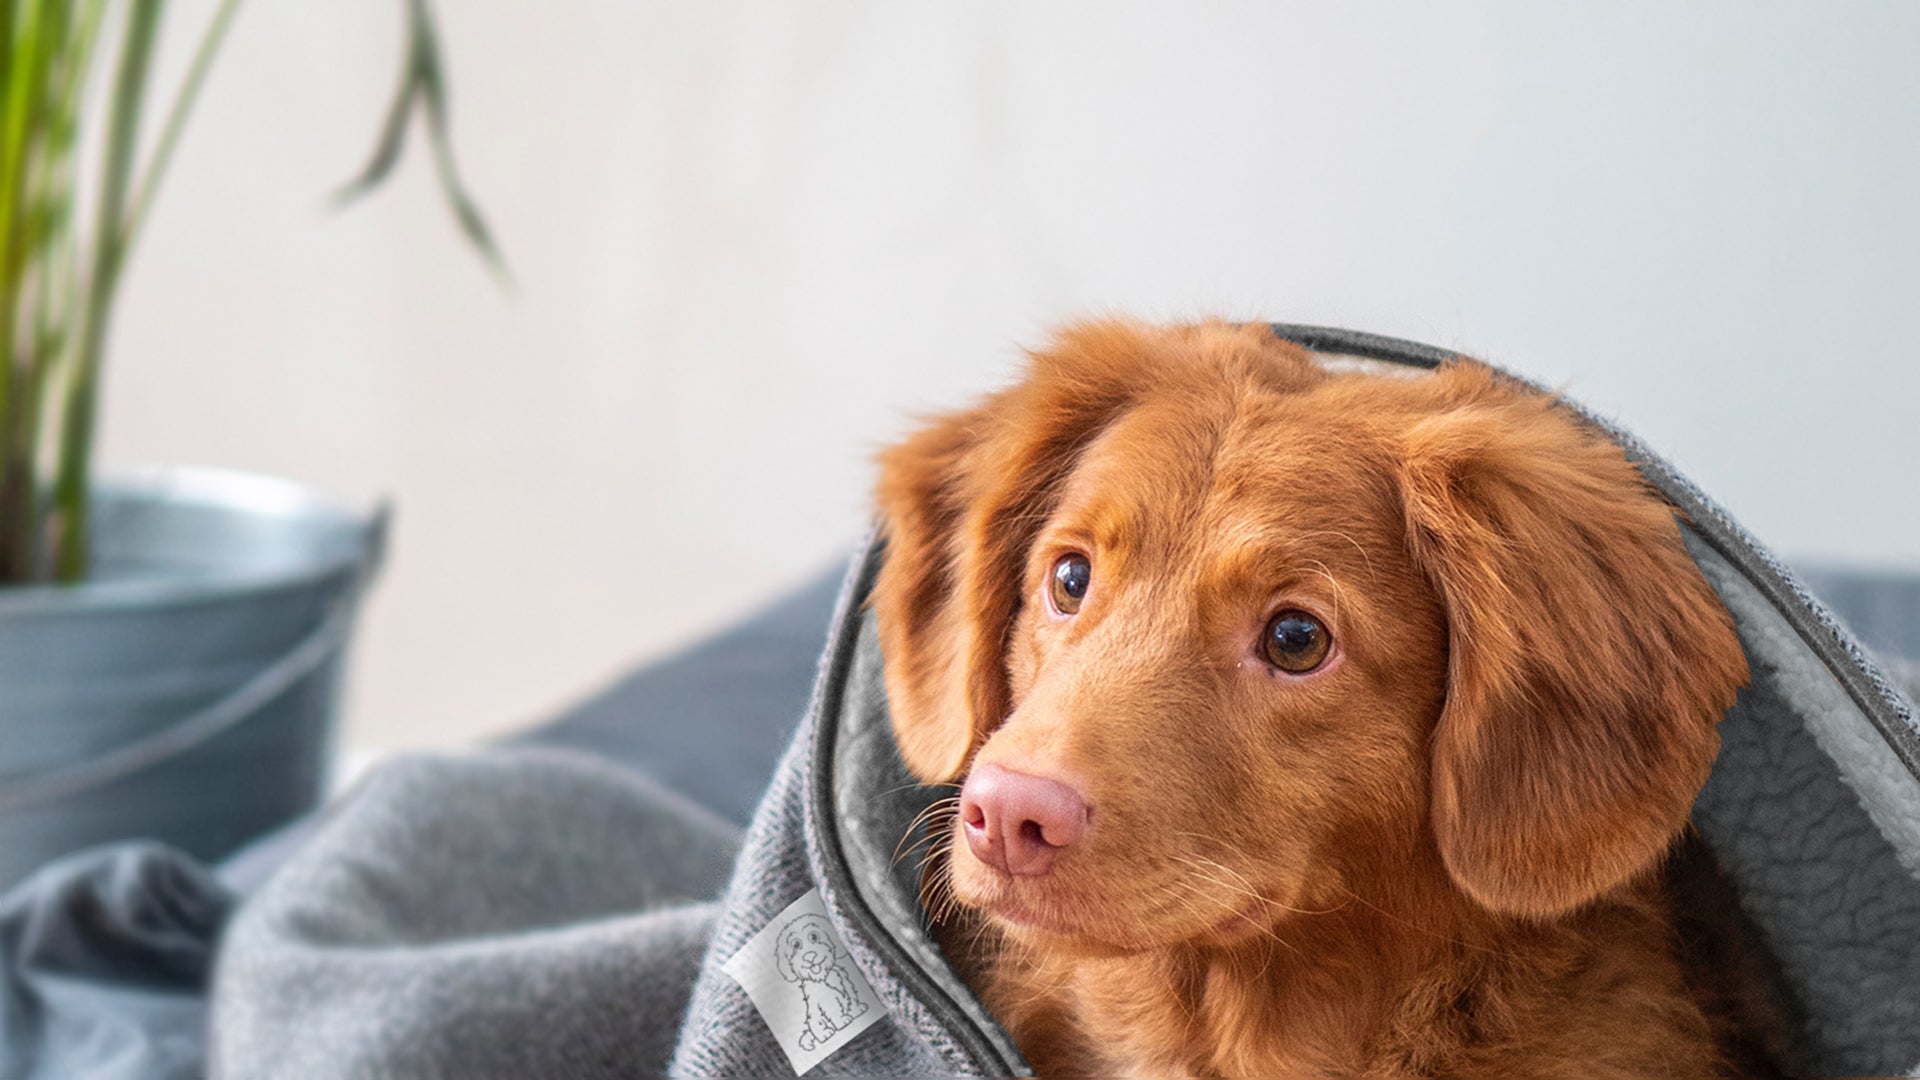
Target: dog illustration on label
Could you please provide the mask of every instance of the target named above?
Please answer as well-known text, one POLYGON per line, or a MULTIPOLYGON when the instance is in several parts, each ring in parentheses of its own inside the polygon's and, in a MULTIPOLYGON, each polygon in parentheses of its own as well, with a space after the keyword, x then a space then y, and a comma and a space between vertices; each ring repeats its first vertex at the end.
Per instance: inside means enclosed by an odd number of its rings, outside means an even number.
POLYGON ((777 968, 786 980, 797 984, 804 1003, 804 1023, 797 1042, 802 1050, 813 1051, 869 1009, 840 963, 848 958, 826 920, 818 914, 806 914, 792 920, 780 932, 776 952, 777 968))

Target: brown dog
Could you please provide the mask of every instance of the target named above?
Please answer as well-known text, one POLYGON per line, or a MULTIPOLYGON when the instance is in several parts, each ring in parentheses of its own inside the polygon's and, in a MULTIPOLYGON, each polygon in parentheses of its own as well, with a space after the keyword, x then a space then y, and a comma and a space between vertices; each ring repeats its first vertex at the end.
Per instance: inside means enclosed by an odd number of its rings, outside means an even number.
POLYGON ((921 781, 965 783, 941 834, 952 843, 936 885, 989 932, 976 985, 1040 1073, 1509 1077, 1702 1076, 1720 1069, 1708 1023, 1684 987, 1657 866, 1681 831, 1719 744, 1715 725, 1748 675, 1729 617, 1684 549, 1673 515, 1616 448, 1549 400, 1464 361, 1412 377, 1329 371, 1258 326, 1145 327, 1109 321, 1073 327, 1035 357, 1027 380, 928 428, 884 455, 879 497, 890 549, 874 595, 898 747, 921 781))

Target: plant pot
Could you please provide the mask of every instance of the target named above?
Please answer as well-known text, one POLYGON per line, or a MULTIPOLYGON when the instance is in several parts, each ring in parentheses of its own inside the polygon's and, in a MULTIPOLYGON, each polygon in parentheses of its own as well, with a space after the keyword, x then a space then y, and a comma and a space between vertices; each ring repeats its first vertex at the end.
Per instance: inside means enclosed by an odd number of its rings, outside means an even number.
POLYGON ((366 516, 345 511, 290 483, 236 473, 168 468, 102 482, 94 497, 94 578, 84 585, 0 588, 0 890, 51 858, 95 843, 135 837, 158 839, 209 861, 313 807, 324 792, 348 637, 361 599, 382 560, 388 517, 384 508, 366 516))

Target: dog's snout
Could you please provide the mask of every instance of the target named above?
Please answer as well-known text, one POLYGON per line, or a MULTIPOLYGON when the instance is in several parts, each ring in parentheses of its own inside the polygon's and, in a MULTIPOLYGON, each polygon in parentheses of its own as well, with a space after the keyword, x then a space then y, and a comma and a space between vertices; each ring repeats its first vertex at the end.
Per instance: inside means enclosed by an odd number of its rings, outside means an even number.
POLYGON ((1035 876, 1047 873, 1062 850, 1081 840, 1088 826, 1089 811, 1085 798, 1070 785, 1054 779, 1015 772, 990 763, 974 770, 962 787, 959 812, 969 848, 982 862, 1011 875, 1035 876))

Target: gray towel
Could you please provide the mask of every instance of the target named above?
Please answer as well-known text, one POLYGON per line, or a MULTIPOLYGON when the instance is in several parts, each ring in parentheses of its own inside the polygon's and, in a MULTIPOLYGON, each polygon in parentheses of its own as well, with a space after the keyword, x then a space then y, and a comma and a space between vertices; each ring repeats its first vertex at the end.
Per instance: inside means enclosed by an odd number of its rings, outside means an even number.
MULTIPOLYGON (((910 863, 894 859, 895 844, 935 793, 910 781, 891 739, 878 645, 864 602, 884 549, 871 541, 855 560, 832 622, 811 704, 737 852, 733 828, 650 782, 600 764, 529 750, 400 763, 371 778, 236 915, 214 979, 213 1069, 230 1077, 612 1077, 675 1073, 777 1075, 1023 1074, 1023 1057, 931 941, 910 863), (825 950, 823 962, 783 970, 766 946, 805 933, 825 950), (690 903, 713 893, 732 859, 731 877, 718 904, 690 903)), ((1717 507, 1624 433, 1615 432, 1646 475, 1687 516, 1692 550, 1734 616, 1757 678, 1722 724, 1726 748, 1694 813, 1801 1020, 1780 1060, 1811 1074, 1889 1074, 1920 1060, 1920 737, 1913 701, 1853 635, 1717 507)), ((1335 352, 1425 364, 1433 351, 1363 335, 1296 327, 1282 330, 1335 352)), ((187 876, 188 893, 212 911, 229 902, 218 883, 187 876)), ((62 988, 57 979, 8 998, 34 1010, 62 988)), ((96 894, 84 888, 57 907, 69 926, 96 894)), ((0 936, 34 918, 0 910, 0 936)), ((180 950, 187 975, 205 953, 180 950)))
POLYGON ((732 865, 739 838, 737 828, 635 773, 559 752, 522 748, 465 757, 407 760, 380 769, 339 806, 315 838, 233 919, 215 981, 212 1053, 215 1075, 239 1078, 428 1078, 626 1077, 658 1074, 667 1059, 715 915, 712 897, 732 865))
MULTIPOLYGON (((891 739, 877 636, 863 602, 883 552, 876 544, 856 559, 831 630, 813 700, 748 830, 719 903, 684 903, 712 893, 736 848, 732 828, 632 773, 540 750, 403 762, 373 775, 235 918, 215 981, 214 1072, 231 1077, 613 1077, 659 1075, 1011 1075, 1027 1071, 1022 1056, 935 947, 916 900, 911 862, 892 858, 909 821, 937 792, 911 783, 891 739), (755 947, 794 926, 826 932, 838 963, 824 989, 785 982, 755 947)), ((1910 934, 1920 899, 1907 863, 1918 850, 1896 812, 1920 787, 1885 754, 1829 672, 1719 554, 1695 551, 1738 619, 1759 676, 1727 721, 1728 750, 1695 814, 1771 948, 1805 1019, 1792 1056, 1810 1072, 1888 1073, 1916 1059, 1912 1018, 1920 978, 1910 934)))
POLYGON ((53 862, 0 898, 0 1076, 14 1080, 183 1080, 203 1074, 204 985, 213 965, 215 935, 235 903, 232 894, 204 865, 180 851, 141 841, 91 850, 53 862))

